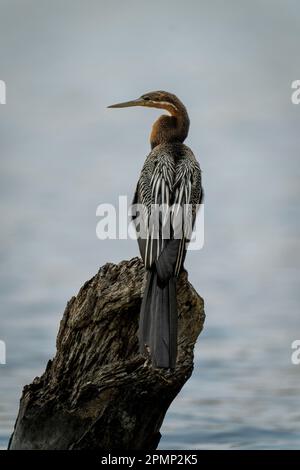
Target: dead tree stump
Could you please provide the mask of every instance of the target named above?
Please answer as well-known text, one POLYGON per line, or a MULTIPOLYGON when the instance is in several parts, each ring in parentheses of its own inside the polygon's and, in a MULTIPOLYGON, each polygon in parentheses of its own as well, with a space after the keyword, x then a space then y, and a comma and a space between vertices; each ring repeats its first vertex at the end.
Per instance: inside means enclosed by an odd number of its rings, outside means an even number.
POLYGON ((161 369, 153 369, 138 352, 137 330, 144 274, 144 268, 139 257, 128 261, 123 261, 117 265, 110 263, 105 264, 94 277, 83 285, 78 294, 68 302, 61 322, 57 340, 57 351, 54 359, 49 361, 43 375, 24 387, 18 416, 10 442, 9 449, 87 449, 110 450, 156 450, 160 438, 159 431, 168 407, 191 375, 193 368, 193 352, 195 343, 202 329, 205 317, 202 299, 188 281, 186 272, 181 273, 177 288, 179 320, 177 367, 174 372, 161 369))

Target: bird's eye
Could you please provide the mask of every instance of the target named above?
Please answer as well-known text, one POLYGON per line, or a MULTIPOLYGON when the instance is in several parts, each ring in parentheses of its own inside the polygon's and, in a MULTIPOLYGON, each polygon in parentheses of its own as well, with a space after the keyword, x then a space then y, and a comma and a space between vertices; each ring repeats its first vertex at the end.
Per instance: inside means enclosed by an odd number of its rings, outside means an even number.
POLYGON ((147 96, 142 98, 146 101, 149 101, 151 99, 147 96))

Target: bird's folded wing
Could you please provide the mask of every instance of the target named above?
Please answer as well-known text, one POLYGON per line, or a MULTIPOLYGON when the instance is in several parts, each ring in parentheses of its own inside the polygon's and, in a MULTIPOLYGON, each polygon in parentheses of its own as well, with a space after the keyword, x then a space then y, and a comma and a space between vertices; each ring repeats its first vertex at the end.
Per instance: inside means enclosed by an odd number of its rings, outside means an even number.
POLYGON ((155 262, 160 279, 166 279, 173 275, 178 275, 186 253, 186 246, 191 237, 197 209, 201 199, 201 171, 199 165, 191 151, 175 164, 173 157, 169 153, 162 154, 156 159, 150 154, 143 167, 135 195, 134 203, 139 205, 139 217, 133 217, 138 234, 138 241, 141 255, 146 269, 150 269, 155 262))
POLYGON ((191 238, 197 210, 201 201, 202 188, 201 187, 201 173, 200 166, 191 151, 191 154, 180 160, 176 167, 176 175, 173 189, 174 193, 174 198, 172 210, 172 224, 174 231, 173 238, 179 240, 176 262, 174 270, 176 276, 178 275, 182 266, 186 253, 187 245, 191 238))
POLYGON ((138 184, 134 201, 139 205, 138 213, 138 217, 134 217, 134 220, 138 235, 138 239, 141 255, 146 269, 150 269, 154 262, 157 260, 171 236, 170 213, 171 197, 173 184, 175 173, 175 167, 174 160, 169 154, 165 153, 156 159, 149 156, 144 164, 138 184))

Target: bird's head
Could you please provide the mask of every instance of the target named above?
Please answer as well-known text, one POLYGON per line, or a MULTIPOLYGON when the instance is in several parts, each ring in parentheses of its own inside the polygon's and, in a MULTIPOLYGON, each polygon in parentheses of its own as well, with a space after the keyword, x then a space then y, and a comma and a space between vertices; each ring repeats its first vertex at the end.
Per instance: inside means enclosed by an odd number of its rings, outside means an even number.
POLYGON ((109 106, 107 108, 121 108, 137 106, 156 108, 160 108, 168 111, 171 115, 161 115, 153 125, 150 140, 152 149, 153 148, 161 143, 179 142, 183 142, 188 135, 189 125, 189 118, 185 107, 181 101, 173 94, 163 91, 154 91, 142 95, 141 97, 134 100, 120 103, 109 106))
POLYGON ((141 97, 137 99, 108 106, 108 108, 122 108, 135 106, 139 106, 155 108, 159 108, 167 110, 171 115, 176 116, 184 107, 183 103, 173 94, 163 91, 154 91, 142 95, 141 97))

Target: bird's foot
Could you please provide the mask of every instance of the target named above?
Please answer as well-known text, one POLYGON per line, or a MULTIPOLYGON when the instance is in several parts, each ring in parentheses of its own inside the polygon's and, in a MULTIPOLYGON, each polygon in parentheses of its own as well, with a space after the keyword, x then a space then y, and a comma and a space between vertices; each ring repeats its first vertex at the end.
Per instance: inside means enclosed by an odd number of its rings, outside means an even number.
POLYGON ((151 358, 150 349, 148 345, 145 345, 145 351, 146 359, 143 365, 143 367, 147 367, 151 365, 152 361, 151 358))

